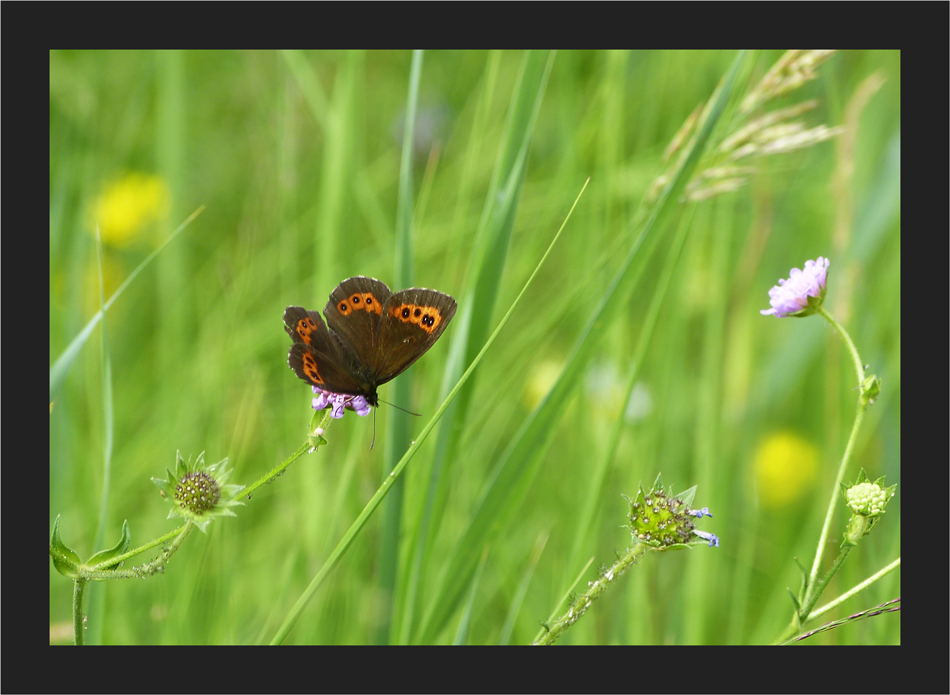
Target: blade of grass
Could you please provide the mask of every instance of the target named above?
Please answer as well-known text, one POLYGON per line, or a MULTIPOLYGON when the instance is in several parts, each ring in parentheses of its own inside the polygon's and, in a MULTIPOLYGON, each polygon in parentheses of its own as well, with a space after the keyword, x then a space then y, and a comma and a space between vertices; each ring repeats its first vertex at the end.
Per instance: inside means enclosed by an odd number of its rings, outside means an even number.
POLYGON ((509 520, 526 494, 540 467, 564 410, 563 404, 581 381, 581 375, 598 348, 601 334, 597 324, 606 326, 632 293, 667 221, 678 205, 680 196, 699 162, 712 132, 732 95, 736 76, 745 54, 739 53, 708 105, 689 149, 654 205, 647 213, 642 230, 596 309, 592 313, 560 377, 536 409, 526 420, 501 457, 489 482, 470 525, 443 572, 440 584, 432 594, 432 599, 417 640, 423 644, 434 641, 457 606, 475 567, 483 545, 505 529, 509 520))
POLYGON ((512 599, 506 619, 497 642, 500 646, 510 644, 510 638, 529 586, 540 558, 548 539, 549 535, 545 532, 538 537, 517 589, 512 599))
MULTIPOLYGON (((412 263, 413 177, 412 172, 415 125, 419 88, 422 73, 423 51, 415 50, 412 55, 401 158, 396 226, 395 265, 395 287, 411 287, 413 274, 412 263)), ((399 559, 403 501, 406 481, 400 480, 394 486, 389 499, 383 509, 379 548, 380 553, 377 586, 382 602, 375 639, 377 644, 386 644, 389 640, 394 606, 393 597, 395 589, 399 559)), ((384 447, 383 477, 388 476, 398 462, 399 452, 405 451, 411 443, 411 431, 408 413, 394 408, 389 418, 384 447)), ((394 382, 392 397, 396 403, 408 403, 412 379, 411 374, 394 382)))
MULTIPOLYGON (((552 52, 532 51, 525 55, 521 74, 513 94, 498 159, 477 232, 471 273, 464 296, 468 299, 460 308, 460 312, 443 383, 452 384, 483 343, 495 308, 498 290, 506 263, 512 228, 523 182, 528 150, 555 56, 552 52)), ((461 392, 439 433, 430 474, 426 499, 415 525, 418 530, 412 537, 415 542, 410 554, 409 578, 400 601, 401 607, 398 643, 407 643, 419 618, 416 607, 429 564, 429 553, 434 535, 439 527, 446 499, 456 437, 466 416, 474 382, 461 392)))
MULTIPOLYGON (((105 303, 101 239, 97 225, 96 234, 96 244, 98 268, 100 311, 102 318, 101 345, 103 428, 104 445, 103 458, 103 479, 98 522, 93 548, 103 548, 107 524, 112 476, 111 466, 114 437, 114 405, 109 347, 106 316, 104 310, 105 303)), ((104 608, 101 598, 102 588, 96 581, 87 591, 85 613, 89 622, 85 637, 86 644, 101 644, 104 608)))
POLYGON ((354 150, 355 97, 358 87, 363 58, 362 51, 345 51, 342 66, 334 83, 332 95, 328 98, 321 84, 315 67, 305 55, 298 51, 284 51, 282 55, 316 122, 320 126, 327 144, 323 151, 320 181, 314 206, 317 213, 312 234, 320 243, 312 245, 313 260, 310 266, 313 277, 331 277, 336 275, 334 268, 341 254, 348 250, 339 248, 339 235, 326 233, 326 230, 345 228, 342 222, 347 196, 347 187, 351 177, 351 154, 354 150))
POLYGON ((472 615, 476 602, 476 597, 480 579, 489 553, 489 549, 487 545, 484 550, 480 561, 475 572, 467 600, 462 613, 462 618, 460 622, 453 641, 453 646, 463 646, 467 643, 470 629, 472 615))

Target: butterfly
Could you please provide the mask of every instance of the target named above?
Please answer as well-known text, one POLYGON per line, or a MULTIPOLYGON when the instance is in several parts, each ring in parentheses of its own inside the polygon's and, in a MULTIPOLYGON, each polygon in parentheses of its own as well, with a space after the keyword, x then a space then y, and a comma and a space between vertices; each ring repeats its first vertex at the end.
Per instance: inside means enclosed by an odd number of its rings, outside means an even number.
POLYGON ((294 341, 288 356, 288 364, 299 378, 325 391, 363 396, 370 405, 378 407, 377 387, 390 381, 403 372, 434 345, 456 313, 457 303, 451 296, 431 289, 411 288, 392 293, 385 283, 373 278, 358 276, 345 279, 332 292, 323 313, 326 318, 326 325, 319 313, 296 306, 287 307, 283 317, 286 331, 294 341))

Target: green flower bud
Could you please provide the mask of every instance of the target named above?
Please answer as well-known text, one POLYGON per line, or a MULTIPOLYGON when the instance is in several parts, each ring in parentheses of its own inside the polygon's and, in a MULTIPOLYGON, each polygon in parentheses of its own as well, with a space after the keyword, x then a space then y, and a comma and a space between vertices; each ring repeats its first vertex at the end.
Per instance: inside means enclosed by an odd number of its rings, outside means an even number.
POLYGON ((166 479, 152 479, 172 506, 168 518, 179 516, 194 524, 204 532, 212 519, 218 516, 235 516, 230 507, 244 503, 236 499, 243 486, 226 484, 232 472, 227 469, 228 459, 212 464, 205 464, 203 453, 199 455, 194 463, 185 462, 179 451, 176 455, 176 467, 175 474, 168 470, 166 479))

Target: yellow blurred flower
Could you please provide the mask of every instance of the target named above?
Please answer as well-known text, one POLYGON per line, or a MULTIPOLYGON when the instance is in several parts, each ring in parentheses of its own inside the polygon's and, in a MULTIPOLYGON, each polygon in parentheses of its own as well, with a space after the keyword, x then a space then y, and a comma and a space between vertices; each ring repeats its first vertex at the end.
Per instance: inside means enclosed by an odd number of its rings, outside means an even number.
POLYGON ((762 441, 755 453, 754 462, 754 471, 757 494, 763 507, 775 509, 785 507, 799 500, 812 489, 817 471, 819 453, 817 447, 793 432, 785 431, 772 434, 762 441))
POLYGON ((126 246, 136 239, 148 223, 161 219, 168 215, 170 206, 170 194, 168 186, 161 177, 135 172, 131 172, 106 186, 93 205, 91 212, 92 218, 90 227, 94 233, 97 224, 103 243, 118 247, 126 246))

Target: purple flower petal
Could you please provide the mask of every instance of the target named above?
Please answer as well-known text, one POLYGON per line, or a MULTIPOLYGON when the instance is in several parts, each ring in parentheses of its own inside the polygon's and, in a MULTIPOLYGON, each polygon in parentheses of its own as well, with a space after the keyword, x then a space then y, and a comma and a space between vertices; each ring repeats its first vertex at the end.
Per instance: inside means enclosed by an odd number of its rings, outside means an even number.
POLYGON ((325 408, 329 405, 329 400, 327 394, 313 386, 314 391, 317 395, 313 400, 312 405, 313 409, 317 410, 321 410, 325 408))
POLYGON ((797 268, 791 269, 789 279, 779 279, 779 285, 772 287, 769 291, 771 309, 759 311, 765 315, 772 314, 778 317, 803 316, 813 312, 809 312, 809 297, 822 299, 826 290, 827 269, 830 263, 828 259, 820 257, 816 261, 808 260, 804 266, 804 271, 797 268))
POLYGON ((364 417, 369 414, 371 408, 369 404, 363 396, 357 396, 351 400, 349 404, 350 406, 358 416, 364 417))
POLYGON ((343 417, 345 410, 345 402, 342 401, 336 393, 330 400, 332 404, 331 418, 335 419, 339 419, 343 417))
POLYGON ((322 390, 314 386, 313 390, 316 395, 311 406, 316 410, 321 410, 331 406, 331 418, 336 419, 342 418, 347 407, 362 417, 369 414, 371 407, 362 395, 340 394, 322 390))

